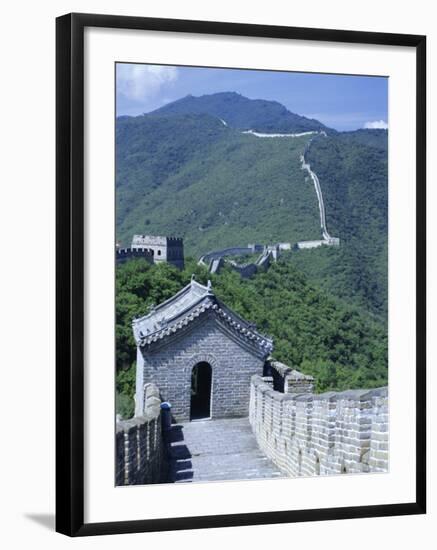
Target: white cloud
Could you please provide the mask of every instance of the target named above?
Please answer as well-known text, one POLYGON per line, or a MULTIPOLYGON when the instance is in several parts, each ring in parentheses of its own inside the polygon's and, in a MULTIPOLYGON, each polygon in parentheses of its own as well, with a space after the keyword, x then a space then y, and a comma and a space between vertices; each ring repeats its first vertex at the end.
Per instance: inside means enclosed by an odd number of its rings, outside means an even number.
POLYGON ((365 123, 364 126, 365 129, 388 129, 388 123, 385 121, 381 119, 381 120, 374 121, 370 121, 365 123))
POLYGON ((128 100, 138 102, 143 102, 157 96, 161 89, 165 86, 175 81, 178 76, 178 71, 176 67, 168 66, 133 64, 117 64, 117 93, 128 100))

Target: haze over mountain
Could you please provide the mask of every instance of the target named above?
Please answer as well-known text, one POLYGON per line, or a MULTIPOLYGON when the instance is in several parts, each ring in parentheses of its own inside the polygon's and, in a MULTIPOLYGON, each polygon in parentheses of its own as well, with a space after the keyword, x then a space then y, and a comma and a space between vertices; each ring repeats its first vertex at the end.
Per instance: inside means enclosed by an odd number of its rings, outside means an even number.
POLYGON ((187 255, 198 256, 210 250, 252 242, 269 243, 281 241, 293 242, 320 238, 318 203, 313 184, 301 167, 301 156, 313 135, 291 138, 259 138, 241 131, 250 130, 266 133, 296 133, 324 131, 328 136, 319 136, 312 141, 307 158, 319 178, 325 202, 327 223, 331 235, 341 237, 341 246, 337 249, 320 248, 291 254, 289 259, 315 283, 340 298, 379 315, 385 315, 387 304, 387 130, 362 130, 351 132, 335 132, 317 121, 292 113, 276 101, 250 100, 232 91, 198 97, 188 96, 142 116, 118 118, 116 122, 116 167, 117 239, 128 246, 134 232, 183 236, 187 255))

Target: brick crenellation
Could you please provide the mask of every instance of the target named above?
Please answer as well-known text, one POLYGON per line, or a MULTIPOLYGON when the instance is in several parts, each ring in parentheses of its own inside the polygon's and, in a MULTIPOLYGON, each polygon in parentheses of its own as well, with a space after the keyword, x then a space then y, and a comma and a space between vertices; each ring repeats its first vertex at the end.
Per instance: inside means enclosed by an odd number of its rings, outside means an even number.
POLYGON ((272 461, 287 475, 291 477, 349 473, 388 472, 388 387, 368 390, 350 390, 342 392, 328 392, 318 395, 311 392, 305 393, 282 393, 273 389, 273 378, 254 375, 251 382, 250 409, 249 419, 259 446, 272 461))

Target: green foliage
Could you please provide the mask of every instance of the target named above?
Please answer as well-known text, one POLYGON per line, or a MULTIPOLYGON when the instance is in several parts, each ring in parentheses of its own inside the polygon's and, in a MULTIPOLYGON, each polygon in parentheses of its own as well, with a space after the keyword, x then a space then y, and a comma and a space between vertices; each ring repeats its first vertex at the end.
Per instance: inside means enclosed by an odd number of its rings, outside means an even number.
MULTIPOLYGON (((129 368, 122 368, 116 371, 116 411, 125 419, 131 418, 134 414, 134 401, 133 397, 134 393, 136 372, 136 366, 134 362, 129 368)), ((117 356, 118 354, 118 348, 117 350, 117 356)))
POLYGON ((117 392, 121 394, 125 393, 129 393, 130 389, 134 386, 135 382, 136 372, 136 367, 134 362, 129 368, 123 369, 117 371, 116 380, 116 388, 117 392))
POLYGON ((132 396, 133 394, 130 388, 129 394, 125 393, 116 393, 116 408, 117 414, 121 415, 122 419, 128 419, 133 417, 134 413, 134 400, 132 396))
MULTIPOLYGON (((256 323, 260 331, 274 337, 276 359, 317 378, 317 391, 378 387, 387 383, 387 131, 361 131, 340 133, 328 130, 328 138, 319 137, 313 141, 307 158, 320 180, 324 198, 329 233, 342 239, 340 248, 324 247, 287 253, 267 271, 246 281, 228 267, 213 277, 193 260, 186 260, 186 270, 180 271, 165 263, 152 266, 142 259, 117 266, 116 293, 117 387, 117 411, 126 419, 134 412, 135 361, 136 350, 131 327, 132 318, 146 314, 151 305, 163 302, 188 283, 193 272, 203 284, 211 277, 216 296, 245 318, 256 323)), ((310 138, 306 136, 292 139, 260 139, 240 131, 246 129, 268 132, 300 132, 325 128, 319 123, 291 113, 278 103, 260 100, 252 101, 232 92, 194 98, 190 96, 142 117, 119 117, 116 126, 116 156, 117 239, 129 245, 133 233, 176 235, 184 238, 186 255, 198 256, 211 250, 253 242, 266 243, 315 239, 320 237, 318 205, 312 182, 300 168, 300 157, 310 138)), ((253 258, 244 255, 232 259, 244 262, 253 258)))
POLYGON ((300 157, 308 140, 308 136, 292 139, 261 139, 224 126, 219 119, 204 115, 178 115, 168 116, 149 115, 132 118, 126 117, 117 120, 117 176, 116 180, 117 216, 117 240, 129 244, 133 234, 147 231, 156 234, 183 236, 187 255, 201 255, 211 250, 253 242, 295 241, 320 237, 318 205, 312 182, 305 180, 305 173, 301 170, 300 157))
POLYGON ((214 281, 214 290, 223 301, 242 316, 256 323, 260 330, 273 336, 275 344, 274 357, 295 368, 318 378, 318 391, 333 389, 339 390, 354 387, 376 387, 387 383, 387 335, 385 325, 374 317, 347 305, 312 286, 306 277, 296 269, 290 261, 282 260, 271 267, 267 273, 258 274, 250 280, 243 280, 234 272, 222 272, 214 281))
MULTIPOLYGON (((200 98, 184 98, 149 115, 117 118, 117 239, 128 245, 133 233, 147 233, 183 236, 187 255, 199 256, 211 250, 253 242, 268 243, 280 241, 296 242, 320 237, 318 207, 313 185, 300 168, 299 157, 309 140, 308 136, 294 139, 260 139, 236 130, 232 127, 280 131, 285 108, 273 102, 252 101, 235 94, 216 94, 200 98), (264 115, 272 128, 257 127, 252 123, 264 115), (215 117, 224 118, 228 126, 215 117)), ((342 240, 340 248, 321 248, 301 251, 293 256, 294 263, 313 283, 334 295, 380 317, 386 322, 387 306, 387 132, 383 130, 362 130, 342 133, 330 132, 329 137, 314 139, 307 158, 319 178, 323 192, 329 232, 342 240)), ((130 298, 124 307, 132 312, 137 305, 137 299, 130 298)))
POLYGON ((117 390, 120 407, 128 408, 129 400, 121 396, 133 397, 135 382, 135 344, 132 336, 131 321, 133 316, 144 315, 152 303, 157 304, 168 298, 189 282, 193 272, 197 280, 204 284, 211 278, 216 296, 237 313, 257 325, 259 331, 273 337, 275 346, 274 354, 275 358, 303 372, 317 377, 317 391, 378 387, 387 383, 387 332, 383 322, 374 316, 367 314, 336 299, 310 284, 306 276, 297 270, 290 259, 286 258, 271 266, 267 273, 259 273, 251 279, 244 280, 235 272, 226 268, 217 275, 209 275, 205 268, 198 266, 194 260, 188 260, 185 271, 180 271, 166 264, 150 265, 142 259, 117 266, 117 390))
POLYGON ((145 259, 135 259, 117 267, 116 288, 116 329, 117 351, 117 370, 128 369, 135 359, 135 345, 131 325, 133 318, 145 315, 150 307, 164 301, 176 293, 187 280, 179 270, 167 263, 161 263, 152 267, 145 259))
POLYGON ((388 206, 387 164, 387 130, 360 130, 314 140, 307 157, 312 169, 318 174, 324 198, 328 229, 331 235, 340 237, 342 246, 338 249, 322 248, 302 251, 295 255, 295 263, 298 268, 308 274, 315 283, 338 296, 386 319, 388 286, 387 278, 388 206))

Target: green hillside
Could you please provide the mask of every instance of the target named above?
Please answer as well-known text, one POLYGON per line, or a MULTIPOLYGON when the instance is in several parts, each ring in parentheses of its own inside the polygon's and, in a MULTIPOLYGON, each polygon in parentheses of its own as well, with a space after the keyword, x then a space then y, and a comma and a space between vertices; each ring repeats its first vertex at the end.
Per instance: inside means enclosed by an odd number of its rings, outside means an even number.
POLYGON ((337 249, 321 249, 302 251, 294 257, 295 265, 307 274, 322 287, 347 300, 355 302, 375 313, 385 316, 387 311, 387 261, 388 215, 387 154, 388 141, 387 130, 361 130, 356 132, 339 133, 326 139, 319 138, 313 141, 307 158, 319 178, 324 198, 328 228, 331 235, 341 237, 341 247, 337 249))
MULTIPOLYGON (((184 237, 186 255, 197 257, 211 250, 254 242, 265 243, 320 239, 318 203, 312 182, 300 167, 300 156, 312 136, 263 139, 240 131, 249 128, 266 132, 305 131, 324 127, 320 123, 295 115, 276 102, 248 99, 233 92, 195 98, 191 96, 165 106, 152 114, 135 117, 119 117, 116 124, 116 194, 117 240, 128 246, 134 233, 164 234, 184 237)), ((331 294, 385 319, 387 310, 387 156, 388 138, 386 130, 361 130, 353 132, 338 132, 327 130, 328 136, 313 139, 306 159, 319 177, 324 199, 329 233, 341 239, 341 247, 304 250, 292 254, 291 261, 315 284, 331 294)))
POLYGON ((305 137, 289 139, 261 139, 224 126, 218 119, 205 115, 146 116, 117 120, 117 178, 116 182, 117 204, 117 239, 128 245, 134 232, 183 236, 187 255, 199 255, 216 248, 256 242, 294 241, 319 237, 318 206, 312 183, 306 180, 299 159, 309 138, 305 137))
POLYGON ((135 372, 135 346, 132 334, 131 321, 133 317, 145 314, 151 304, 157 304, 170 297, 189 282, 192 273, 196 273, 196 279, 205 284, 209 277, 212 281, 214 293, 228 306, 248 320, 256 323, 259 331, 273 337, 275 346, 274 357, 290 366, 317 377, 317 391, 378 387, 387 383, 387 336, 384 323, 373 317, 326 294, 311 283, 308 278, 297 270, 289 259, 282 259, 266 273, 259 273, 249 280, 243 279, 233 271, 225 270, 218 275, 211 275, 194 261, 188 261, 185 271, 179 271, 168 264, 150 265, 142 259, 117 266, 116 318, 118 411, 126 416, 132 413, 135 372))
POLYGON ((259 99, 249 99, 235 92, 224 92, 197 97, 190 95, 161 107, 153 113, 163 115, 186 114, 208 114, 219 118, 231 127, 243 130, 252 130, 260 132, 273 132, 296 133, 310 131, 328 130, 323 124, 316 120, 301 116, 291 112, 278 102, 259 99))

